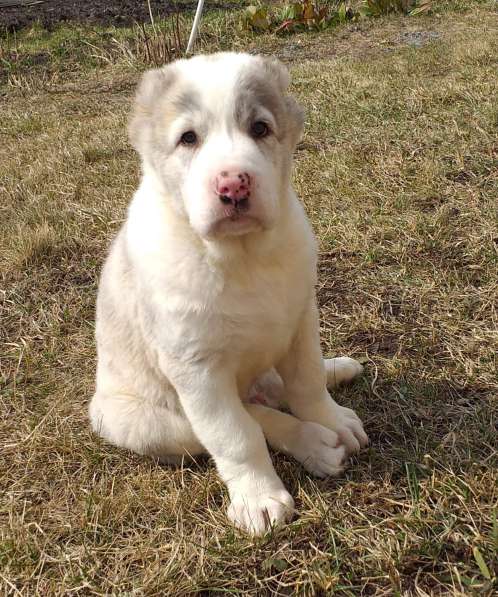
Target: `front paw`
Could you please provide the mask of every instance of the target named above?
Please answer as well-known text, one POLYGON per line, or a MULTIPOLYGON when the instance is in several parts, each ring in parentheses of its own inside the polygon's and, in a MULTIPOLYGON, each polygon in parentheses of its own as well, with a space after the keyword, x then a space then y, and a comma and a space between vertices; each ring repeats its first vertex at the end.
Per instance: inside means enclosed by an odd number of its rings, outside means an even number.
POLYGON ((290 453, 300 462, 306 470, 317 477, 336 476, 340 474, 344 470, 345 462, 347 456, 345 446, 341 444, 341 439, 336 432, 320 424, 312 422, 300 422, 290 453))
POLYGON ((230 491, 231 501, 227 514, 234 525, 254 535, 262 535, 273 527, 281 525, 291 519, 294 511, 294 499, 283 487, 271 490, 261 491, 250 489, 230 491))
POLYGON ((323 422, 324 425, 336 432, 340 440, 346 447, 349 454, 355 454, 368 445, 368 437, 364 430, 362 422, 356 413, 351 408, 343 407, 332 401, 332 406, 331 411, 323 422))

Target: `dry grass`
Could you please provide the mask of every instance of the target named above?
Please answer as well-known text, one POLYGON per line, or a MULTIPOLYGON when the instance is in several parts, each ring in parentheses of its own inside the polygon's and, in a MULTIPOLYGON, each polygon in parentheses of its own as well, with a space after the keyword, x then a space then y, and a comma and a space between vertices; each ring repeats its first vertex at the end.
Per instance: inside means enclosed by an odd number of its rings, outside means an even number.
MULTIPOLYGON (((295 92, 308 109, 306 135, 297 152, 295 183, 312 219, 321 244, 319 297, 323 319, 322 338, 326 352, 351 354, 368 360, 367 376, 338 398, 359 410, 373 442, 342 478, 315 482, 294 462, 276 455, 276 467, 297 500, 298 516, 286 529, 257 541, 234 532, 225 521, 226 495, 210 462, 175 471, 100 442, 88 429, 85 406, 92 391, 94 370, 93 313, 99 267, 137 181, 139 165, 124 136, 128 102, 137 77, 135 69, 117 59, 98 68, 81 53, 53 59, 46 68, 11 69, 0 97, 0 194, 2 379, 0 437, 0 580, 5 595, 182 595, 227 593, 250 595, 425 595, 496 594, 497 498, 498 121, 497 94, 498 21, 492 5, 415 20, 393 17, 312 37, 246 39, 249 45, 280 54, 291 64, 295 92), (441 36, 418 49, 401 42, 411 30, 436 31, 441 36)), ((38 33, 18 46, 18 61, 29 64, 28 51, 41 53, 53 41, 38 33)), ((217 39, 227 20, 205 33, 205 45, 217 39)))

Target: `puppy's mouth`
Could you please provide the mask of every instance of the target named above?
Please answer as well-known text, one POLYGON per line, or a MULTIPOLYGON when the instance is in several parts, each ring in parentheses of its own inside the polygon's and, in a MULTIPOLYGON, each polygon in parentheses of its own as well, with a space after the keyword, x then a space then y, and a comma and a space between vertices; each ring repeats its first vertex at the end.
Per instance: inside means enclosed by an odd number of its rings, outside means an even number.
POLYGON ((229 219, 233 222, 240 220, 241 218, 248 217, 252 217, 247 215, 247 213, 248 209, 244 207, 237 207, 232 210, 231 211, 224 219, 228 218, 229 219))
POLYGON ((218 237, 229 236, 240 236, 264 228, 260 219, 245 212, 246 211, 234 210, 220 218, 213 223, 210 230, 210 236, 218 237))
POLYGON ((248 211, 250 207, 249 202, 249 197, 247 196, 237 199, 233 199, 227 196, 221 195, 220 198, 221 203, 225 206, 226 213, 231 214, 230 217, 236 218, 238 214, 242 214, 248 211))

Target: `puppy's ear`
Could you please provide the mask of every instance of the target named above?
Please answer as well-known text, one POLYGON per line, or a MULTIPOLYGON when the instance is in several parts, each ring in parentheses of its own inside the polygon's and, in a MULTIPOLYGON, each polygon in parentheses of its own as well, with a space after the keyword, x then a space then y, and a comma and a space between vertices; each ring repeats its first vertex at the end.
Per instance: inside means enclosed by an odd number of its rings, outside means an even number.
POLYGON ((288 96, 284 98, 287 109, 287 115, 292 147, 294 148, 300 140, 303 132, 305 115, 304 110, 293 97, 288 96))
POLYGON ((281 93, 284 94, 290 83, 290 75, 288 70, 282 62, 274 58, 261 57, 263 64, 263 66, 270 79, 276 83, 281 93))
POLYGON ((290 82, 290 75, 288 69, 281 62, 276 59, 262 57, 263 63, 266 72, 272 81, 276 82, 280 92, 284 95, 284 100, 286 108, 287 123, 290 134, 291 143, 294 147, 301 138, 304 124, 304 109, 291 97, 286 95, 290 82))
POLYGON ((150 70, 144 73, 138 86, 135 98, 134 106, 128 126, 128 132, 131 143, 141 155, 151 134, 153 112, 158 100, 171 85, 175 77, 173 66, 166 66, 164 67, 150 70))

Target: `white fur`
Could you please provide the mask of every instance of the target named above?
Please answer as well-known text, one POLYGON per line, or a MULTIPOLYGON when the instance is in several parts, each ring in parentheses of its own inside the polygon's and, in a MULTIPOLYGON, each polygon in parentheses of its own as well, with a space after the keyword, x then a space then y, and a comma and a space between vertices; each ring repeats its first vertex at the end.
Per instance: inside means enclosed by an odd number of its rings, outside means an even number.
POLYGON ((293 112, 280 113, 281 138, 256 142, 234 123, 233 111, 238 77, 251 67, 271 67, 280 76, 278 93, 284 94, 286 75, 281 66, 248 55, 223 54, 207 58, 201 57, 173 64, 175 84, 193 85, 202 99, 202 111, 193 115, 179 115, 169 127, 156 157, 142 144, 143 178, 129 208, 127 221, 114 242, 104 268, 99 289, 96 332, 98 349, 97 388, 89 408, 93 428, 112 443, 171 462, 207 451, 211 454, 230 494, 229 518, 237 525, 257 534, 291 517, 294 502, 274 470, 265 442, 299 460, 311 473, 320 476, 341 473, 346 456, 368 442, 360 421, 353 411, 336 405, 327 392, 326 384, 350 380, 362 370, 353 359, 336 359, 324 366, 319 343, 318 315, 315 300, 316 245, 308 220, 290 185, 290 160, 297 137, 293 112), (224 219, 209 181, 224 167, 248 169, 255 173, 254 220, 241 226, 224 219), (203 130, 200 146, 195 149, 178 146, 173 142, 183 130, 203 130), (267 396, 270 403, 286 402, 292 415, 250 401, 257 392, 267 396))

